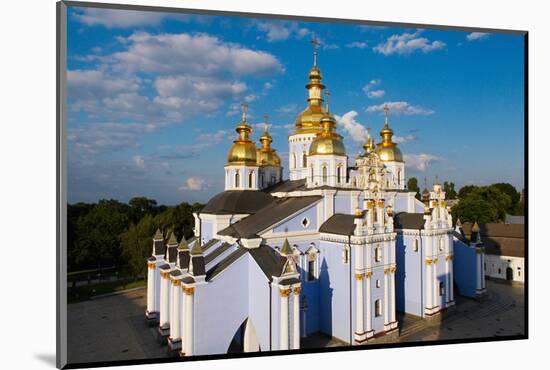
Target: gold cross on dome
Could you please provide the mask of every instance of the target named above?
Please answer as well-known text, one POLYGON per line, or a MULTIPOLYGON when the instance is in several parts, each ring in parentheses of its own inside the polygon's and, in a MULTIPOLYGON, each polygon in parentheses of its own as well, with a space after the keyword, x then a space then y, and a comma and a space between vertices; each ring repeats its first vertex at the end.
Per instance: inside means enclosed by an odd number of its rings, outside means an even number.
POLYGON ((327 88, 324 92, 326 104, 326 110, 328 113, 329 109, 329 99, 331 95, 330 91, 327 88))
POLYGON ((264 131, 267 132, 268 128, 268 122, 269 116, 268 114, 264 114, 264 131))
POLYGON ((321 44, 319 40, 314 36, 313 35, 311 42, 313 46, 314 52, 314 66, 318 65, 317 64, 317 49, 321 44))
POLYGON ((248 104, 244 102, 242 104, 241 102, 242 114, 242 121, 245 122, 246 122, 248 108, 248 104))

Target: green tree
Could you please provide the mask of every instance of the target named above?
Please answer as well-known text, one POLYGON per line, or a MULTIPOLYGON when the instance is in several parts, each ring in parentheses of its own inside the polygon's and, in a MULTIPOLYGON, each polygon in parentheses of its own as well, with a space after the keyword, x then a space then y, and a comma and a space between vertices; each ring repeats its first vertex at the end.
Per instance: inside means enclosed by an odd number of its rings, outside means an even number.
POLYGON ((127 230, 122 233, 120 238, 122 249, 122 255, 127 263, 130 270, 134 275, 141 275, 145 276, 146 270, 146 265, 145 260, 151 255, 152 249, 152 237, 156 229, 152 215, 148 214, 141 219, 137 225, 132 223, 127 230))
POLYGON ((508 195, 511 201, 510 206, 506 210, 507 213, 513 215, 518 215, 521 211, 520 198, 521 196, 514 186, 508 183, 497 183, 492 185, 489 187, 493 187, 508 195))
POLYGON ((128 226, 130 222, 131 208, 127 205, 114 200, 101 200, 84 216, 79 218, 77 225, 77 238, 75 242, 75 262, 86 267, 104 267, 108 265, 116 265, 121 262, 120 257, 121 252, 120 241, 120 235, 128 226))
POLYGON ((475 189, 478 187, 474 185, 466 185, 461 188, 458 193, 458 198, 461 199, 465 198, 466 196, 467 195, 475 189))
POLYGON ((135 197, 130 199, 129 204, 133 212, 133 220, 136 224, 140 219, 147 214, 155 215, 158 209, 156 200, 145 198, 147 197, 135 197))
POLYGON ((421 196, 417 178, 413 177, 410 177, 407 182, 407 187, 408 191, 412 191, 416 192, 415 198, 420 199, 421 196))
POLYGON ((457 193, 455 189, 455 185, 454 182, 449 182, 445 181, 443 185, 443 191, 447 194, 445 194, 447 199, 456 199, 457 195, 457 193))
POLYGON ((463 222, 468 222, 489 223, 498 221, 498 211, 492 203, 483 198, 480 194, 474 193, 470 193, 459 201, 459 203, 454 206, 451 211, 454 220, 460 219, 463 222))

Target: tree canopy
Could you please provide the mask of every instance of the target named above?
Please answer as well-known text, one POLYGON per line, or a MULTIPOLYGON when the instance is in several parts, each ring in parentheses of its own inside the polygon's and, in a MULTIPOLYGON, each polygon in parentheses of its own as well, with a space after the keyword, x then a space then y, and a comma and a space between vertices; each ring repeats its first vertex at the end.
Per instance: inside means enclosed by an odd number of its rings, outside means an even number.
POLYGON ((410 177, 407 182, 407 187, 408 191, 412 191, 416 192, 415 198, 420 199, 421 194, 420 193, 420 189, 418 185, 418 181, 417 178, 413 177, 410 177))

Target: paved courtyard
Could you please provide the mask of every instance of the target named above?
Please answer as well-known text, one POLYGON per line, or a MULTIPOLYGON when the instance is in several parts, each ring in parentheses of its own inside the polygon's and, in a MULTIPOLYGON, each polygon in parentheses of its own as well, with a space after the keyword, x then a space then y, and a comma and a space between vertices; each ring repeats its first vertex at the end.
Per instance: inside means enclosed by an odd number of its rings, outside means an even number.
MULTIPOLYGON (((160 346, 157 342, 155 328, 149 328, 144 324, 145 288, 110 296, 68 305, 69 351, 69 363, 159 358, 168 357, 165 346, 160 346)), ((516 335, 524 333, 524 303, 523 299, 524 287, 519 284, 510 285, 504 282, 488 280, 487 287, 489 294, 488 300, 481 302, 458 297, 455 312, 438 325, 428 325, 420 319, 409 317, 401 317, 401 335, 396 342, 410 342, 428 340, 438 340, 516 335)), ((305 339, 304 348, 337 346, 346 344, 335 339, 320 335, 305 339)))

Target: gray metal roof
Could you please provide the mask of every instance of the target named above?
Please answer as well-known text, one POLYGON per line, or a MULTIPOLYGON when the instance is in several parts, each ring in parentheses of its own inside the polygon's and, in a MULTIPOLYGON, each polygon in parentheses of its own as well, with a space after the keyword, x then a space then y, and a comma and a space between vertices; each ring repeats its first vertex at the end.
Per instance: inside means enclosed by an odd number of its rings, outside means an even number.
POLYGON ((262 191, 255 191, 244 190, 240 191, 225 191, 214 196, 201 211, 201 213, 214 214, 253 214, 273 201, 273 197, 267 193, 262 191))
POLYGON ((267 245, 261 245, 260 247, 248 250, 249 252, 262 271, 271 282, 273 276, 279 277, 281 274, 287 259, 282 256, 271 247, 267 245))
POLYGON ((232 245, 228 243, 223 243, 215 249, 209 254, 205 257, 205 263, 208 264, 212 261, 217 257, 219 256, 229 249, 232 245))
POLYGON ((290 197, 277 199, 272 203, 252 215, 244 218, 217 233, 221 235, 226 235, 234 237, 248 238, 257 237, 257 233, 283 220, 300 210, 313 204, 322 198, 321 196, 306 196, 302 197, 290 197))
POLYGON ((412 229, 416 230, 423 229, 425 224, 424 215, 421 213, 417 213, 399 212, 394 217, 394 229, 412 229))
POLYGON ((266 189, 265 190, 265 191, 270 193, 277 192, 289 192, 297 190, 305 190, 306 188, 305 183, 306 185, 306 179, 300 179, 298 180, 288 180, 280 182, 266 189))
POLYGON ((209 281, 227 268, 237 260, 243 255, 247 253, 247 250, 244 248, 239 248, 233 252, 216 264, 207 272, 206 276, 206 280, 209 281))
POLYGON ((354 219, 354 215, 342 214, 335 214, 332 216, 323 223, 319 229, 320 232, 341 235, 353 235, 355 228, 354 219))

